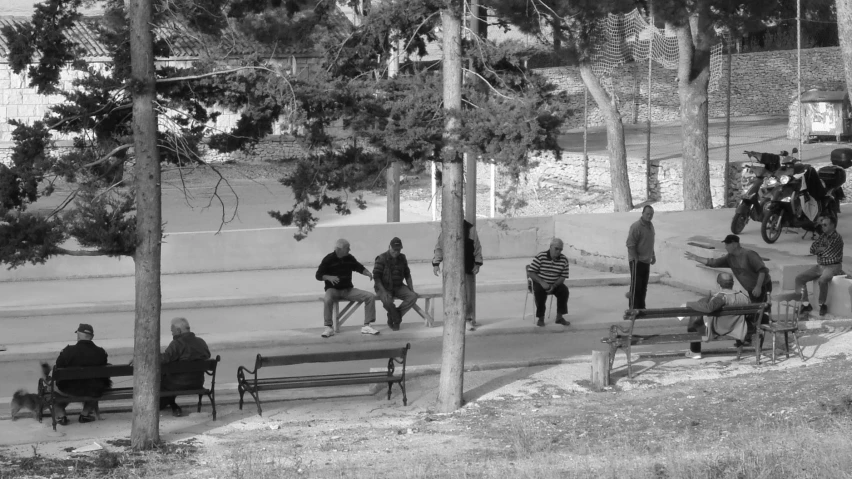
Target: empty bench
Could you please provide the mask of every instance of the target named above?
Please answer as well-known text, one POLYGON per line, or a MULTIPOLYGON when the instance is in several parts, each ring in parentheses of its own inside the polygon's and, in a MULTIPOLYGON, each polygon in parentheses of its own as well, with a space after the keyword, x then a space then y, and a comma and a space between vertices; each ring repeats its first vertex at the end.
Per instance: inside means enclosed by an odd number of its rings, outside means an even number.
MULTIPOLYGON (((612 325, 608 336, 600 341, 609 345, 609 370, 611 371, 616 352, 620 348, 624 348, 627 357, 628 375, 632 380, 631 346, 693 342, 700 342, 702 338, 701 332, 685 332, 687 326, 686 321, 682 322, 683 333, 652 334, 635 334, 634 329, 637 320, 648 319, 658 319, 697 316, 713 317, 746 315, 761 318, 770 303, 754 303, 744 305, 732 306, 725 306, 718 310, 711 313, 704 313, 685 307, 633 310, 626 310, 623 319, 631 322, 626 327, 612 325)), ((760 356, 759 335, 756 331, 752 336, 752 342, 756 347, 756 360, 759 364, 760 356)), ((737 359, 741 358, 743 346, 741 342, 737 349, 737 359)), ((718 336, 713 340, 732 340, 736 339, 726 336, 718 336)), ((671 330, 671 325, 661 326, 671 330)))
MULTIPOLYGON (((332 318, 334 331, 340 333, 340 328, 351 315, 364 303, 359 301, 348 301, 343 299, 335 302, 333 308, 333 313, 332 318), (339 302, 349 302, 341 311, 339 306, 339 302)), ((428 292, 422 293, 418 292, 418 300, 422 298, 426 301, 423 309, 415 303, 412 309, 420 315, 424 320, 425 327, 433 327, 434 319, 434 299, 443 297, 441 292, 428 292)), ((377 309, 380 307, 381 303, 377 298, 377 309)), ((324 297, 320 297, 319 300, 324 302, 324 297)))
MULTIPOLYGON (((56 386, 57 381, 103 378, 133 377, 133 365, 110 365, 106 366, 58 368, 54 366, 49 376, 39 380, 38 393, 42 401, 42 409, 36 413, 37 419, 41 422, 44 408, 49 409, 52 419, 52 427, 56 430, 57 419, 55 406, 57 401, 72 402, 125 400, 133 398, 133 387, 121 387, 108 389, 99 397, 68 395, 60 392, 56 386)), ((198 412, 201 412, 202 397, 207 396, 211 402, 213 420, 216 420, 215 389, 215 375, 220 356, 214 359, 191 361, 179 361, 161 365, 161 373, 166 374, 202 372, 211 377, 209 388, 204 388, 170 391, 159 391, 159 397, 173 397, 189 395, 198 395, 198 412)), ((94 412, 99 416, 99 409, 94 412)))
POLYGON ((403 395, 403 404, 407 406, 407 399, 405 385, 405 370, 407 355, 410 343, 400 348, 392 348, 331 352, 270 356, 257 355, 253 371, 240 365, 238 372, 239 410, 243 409, 244 393, 250 394, 256 403, 258 414, 262 415, 260 392, 264 391, 333 386, 388 383, 388 399, 390 401, 393 383, 398 383, 403 395), (387 359, 387 370, 376 372, 343 373, 324 375, 289 376, 258 378, 258 370, 270 368, 303 364, 387 359), (395 374, 395 364, 401 365, 401 374, 395 374))

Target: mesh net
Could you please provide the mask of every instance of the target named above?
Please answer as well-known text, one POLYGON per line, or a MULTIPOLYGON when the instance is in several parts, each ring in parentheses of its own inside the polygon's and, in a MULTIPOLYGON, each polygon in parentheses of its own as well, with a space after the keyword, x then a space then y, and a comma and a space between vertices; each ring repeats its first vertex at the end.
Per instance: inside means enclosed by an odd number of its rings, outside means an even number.
MULTIPOLYGON (((597 38, 595 38, 596 50, 592 57, 593 71, 607 88, 611 91, 611 75, 615 68, 629 62, 647 60, 650 54, 652 61, 667 69, 673 70, 677 68, 678 60, 678 43, 674 32, 667 29, 661 30, 648 22, 637 9, 625 14, 609 14, 606 19, 601 20, 597 38)), ((709 91, 715 90, 722 75, 723 45, 721 41, 711 46, 709 91)))

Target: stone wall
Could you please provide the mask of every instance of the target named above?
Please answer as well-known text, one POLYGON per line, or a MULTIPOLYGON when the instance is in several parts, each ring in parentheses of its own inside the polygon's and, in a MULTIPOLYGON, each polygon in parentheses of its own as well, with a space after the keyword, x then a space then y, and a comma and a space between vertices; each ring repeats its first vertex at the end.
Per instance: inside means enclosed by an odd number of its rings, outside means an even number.
MULTIPOLYGON (((796 93, 797 81, 797 56, 795 50, 735 54, 731 57, 731 115, 736 117, 756 115, 786 115, 796 93)), ((624 123, 632 123, 634 118, 640 123, 647 121, 648 81, 648 65, 644 61, 618 67, 612 75, 612 83, 624 123)), ((838 89, 845 77, 839 47, 807 49, 802 51, 802 89, 838 89)), ((675 70, 667 70, 655 63, 652 70, 651 122, 672 122, 679 120, 679 102, 675 70)), ((565 128, 578 128, 583 126, 584 87, 576 68, 559 67, 536 70, 569 94, 569 103, 576 113, 569 121, 565 128)), ((722 60, 723 71, 717 86, 710 94, 710 117, 726 117, 726 103, 727 61, 722 60)), ((593 99, 589 97, 588 125, 603 125, 603 119, 593 99)))

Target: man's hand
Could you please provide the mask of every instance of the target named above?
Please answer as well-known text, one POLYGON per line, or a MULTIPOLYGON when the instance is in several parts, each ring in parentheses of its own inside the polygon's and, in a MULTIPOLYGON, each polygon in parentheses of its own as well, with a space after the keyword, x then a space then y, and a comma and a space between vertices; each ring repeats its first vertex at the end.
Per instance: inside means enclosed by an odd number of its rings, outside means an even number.
POLYGON ((476 264, 475 264, 472 271, 474 275, 478 274, 478 273, 480 269, 480 265, 476 264))
POLYGON ((702 262, 703 258, 702 258, 691 252, 687 251, 688 252, 684 252, 684 255, 687 259, 695 261, 702 262))
POLYGON ((371 272, 368 270, 363 273, 363 274, 368 277, 371 281, 373 280, 373 276, 371 272))
POLYGON ((132 366, 133 364, 133 359, 131 358, 128 363, 128 366, 132 366))
POLYGON ((656 256, 652 257, 650 264, 653 265, 656 263, 656 257, 654 257, 656 256))
POLYGON ((541 280, 539 283, 546 292, 549 292, 551 288, 551 285, 545 281, 541 280))
POLYGON ((761 295, 762 291, 762 285, 757 285, 752 292, 752 294, 754 297, 758 297, 761 295))
POLYGON ((435 276, 439 276, 440 274, 440 266, 438 265, 434 265, 433 268, 433 272, 435 276))
POLYGON ((338 284, 339 280, 340 282, 339 277, 330 275, 327 275, 323 278, 327 281, 334 285, 338 284))

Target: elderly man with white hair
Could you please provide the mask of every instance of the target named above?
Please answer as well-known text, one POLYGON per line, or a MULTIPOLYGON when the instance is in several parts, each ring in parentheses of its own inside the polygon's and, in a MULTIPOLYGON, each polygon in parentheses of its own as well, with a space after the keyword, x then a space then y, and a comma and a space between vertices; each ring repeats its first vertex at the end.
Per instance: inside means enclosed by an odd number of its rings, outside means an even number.
POLYGON ((528 269, 528 276, 533 282, 533 290, 536 308, 535 314, 537 319, 536 326, 544 327, 544 321, 547 295, 551 294, 555 295, 557 302, 557 318, 555 323, 564 326, 569 326, 570 322, 564 319, 568 311, 567 304, 569 296, 569 289, 564 283, 569 277, 569 265, 567 257, 562 254, 564 244, 560 238, 553 238, 550 243, 550 248, 536 255, 528 269))
POLYGON ((321 337, 327 338, 335 334, 333 326, 332 316, 334 303, 341 300, 364 302, 365 318, 361 333, 371 335, 378 335, 379 331, 370 326, 376 320, 375 305, 376 294, 355 288, 352 281, 352 272, 358 272, 372 280, 374 275, 350 254, 350 243, 345 239, 338 239, 335 245, 334 251, 325 256, 321 262, 315 276, 318 281, 324 281, 325 286, 324 309, 324 330, 321 337))
MULTIPOLYGON (((190 326, 186 318, 178 317, 171 320, 171 332, 174 338, 160 357, 162 365, 179 361, 205 360, 210 358, 211 354, 205 341, 190 331, 190 326)), ((161 379, 161 390, 168 391, 176 391, 203 388, 205 378, 204 371, 183 373, 164 374, 161 379)), ((177 404, 173 395, 169 397, 160 397, 160 410, 170 405, 174 416, 179 417, 183 414, 180 408, 177 404)))

